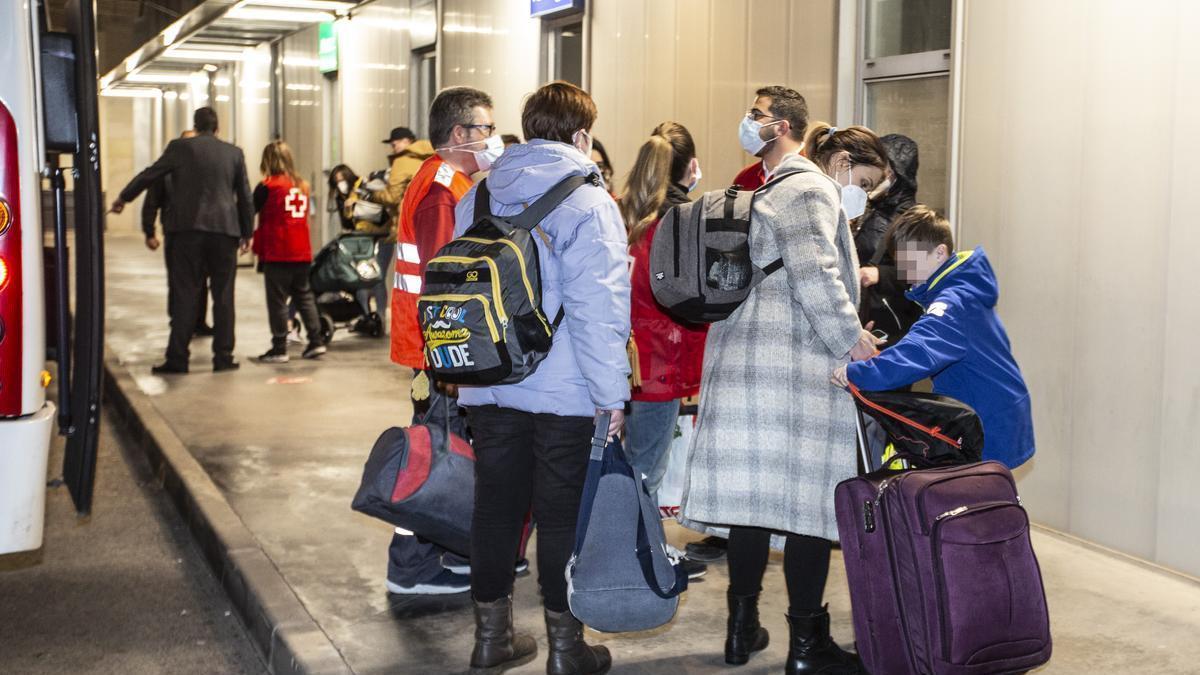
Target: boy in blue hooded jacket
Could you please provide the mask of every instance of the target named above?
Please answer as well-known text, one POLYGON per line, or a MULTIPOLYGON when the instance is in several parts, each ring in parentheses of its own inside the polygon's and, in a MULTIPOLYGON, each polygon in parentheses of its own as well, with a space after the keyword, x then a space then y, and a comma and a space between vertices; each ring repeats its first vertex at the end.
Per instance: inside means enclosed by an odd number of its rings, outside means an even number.
POLYGON ((898 218, 893 227, 893 240, 901 276, 914 286, 905 295, 925 308, 925 312, 903 339, 870 359, 839 367, 832 380, 843 387, 850 383, 865 391, 893 390, 931 376, 935 392, 960 400, 975 409, 983 424, 984 437, 983 459, 997 460, 1012 469, 1026 462, 1035 452, 1030 397, 1019 368, 1012 355, 1010 341, 995 310, 999 284, 982 248, 953 253, 953 235, 949 222, 925 206, 916 206, 898 218))

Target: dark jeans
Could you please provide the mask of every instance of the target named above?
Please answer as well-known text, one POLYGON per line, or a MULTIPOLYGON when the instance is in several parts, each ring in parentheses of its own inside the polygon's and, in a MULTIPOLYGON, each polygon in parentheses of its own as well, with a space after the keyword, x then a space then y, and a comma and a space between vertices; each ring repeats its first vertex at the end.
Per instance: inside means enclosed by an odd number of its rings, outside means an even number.
POLYGON ((170 276, 169 291, 174 299, 168 304, 175 311, 171 316, 171 329, 166 355, 167 364, 186 369, 190 356, 190 342, 197 326, 199 301, 207 278, 212 297, 213 328, 214 334, 212 344, 214 364, 223 364, 233 360, 235 315, 234 302, 238 238, 216 233, 188 231, 169 233, 167 237, 168 272, 170 276))
MULTIPOLYGON (((832 543, 826 539, 791 533, 778 533, 786 535, 784 558, 784 572, 789 598, 789 613, 793 615, 813 614, 822 607, 823 594, 828 574, 832 543)), ((729 591, 735 595, 753 595, 761 592, 761 585, 769 556, 772 531, 759 528, 736 526, 730 528, 728 547, 729 591)))
MULTIPOLYGON (((167 270, 168 280, 168 316, 174 316, 176 311, 174 307, 175 295, 170 292, 171 275, 170 271, 171 263, 171 243, 174 238, 169 235, 165 235, 164 248, 164 258, 167 270)), ((197 326, 202 325, 206 323, 208 310, 207 285, 206 281, 200 288, 198 299, 197 326)))
POLYGON ((476 458, 476 482, 471 549, 473 597, 480 602, 491 602, 511 594, 514 580, 513 561, 517 559, 525 517, 531 507, 537 525, 537 556, 539 583, 546 609, 559 612, 568 610, 564 572, 573 547, 576 523, 587 467, 594 422, 591 418, 536 414, 492 406, 467 408, 476 458))
POLYGON ((320 323, 313 293, 309 285, 310 263, 263 263, 267 310, 274 348, 286 348, 289 316, 288 301, 289 297, 295 302, 310 342, 320 342, 320 323))

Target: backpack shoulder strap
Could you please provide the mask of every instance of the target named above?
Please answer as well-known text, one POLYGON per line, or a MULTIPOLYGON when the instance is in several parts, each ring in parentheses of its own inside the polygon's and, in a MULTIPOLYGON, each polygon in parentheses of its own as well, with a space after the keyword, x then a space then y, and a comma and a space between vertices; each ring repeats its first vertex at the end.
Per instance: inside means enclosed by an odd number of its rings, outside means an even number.
POLYGON ((549 214, 577 189, 585 184, 600 185, 600 180, 597 174, 593 173, 586 176, 578 175, 570 176, 557 184, 531 205, 518 215, 507 219, 513 226, 530 231, 542 222, 549 214))
POLYGON ((487 180, 485 177, 478 185, 475 198, 474 207, 474 223, 486 218, 491 217, 490 200, 490 191, 487 184, 487 180))
MULTIPOLYGON (((792 176, 807 173, 816 173, 830 181, 836 183, 833 179, 822 173, 814 171, 807 167, 803 167, 790 170, 775 176, 769 181, 755 190, 755 197, 759 193, 775 185, 792 176)), ((774 261, 762 269, 765 276, 769 276, 783 267, 783 259, 779 258, 774 261)))

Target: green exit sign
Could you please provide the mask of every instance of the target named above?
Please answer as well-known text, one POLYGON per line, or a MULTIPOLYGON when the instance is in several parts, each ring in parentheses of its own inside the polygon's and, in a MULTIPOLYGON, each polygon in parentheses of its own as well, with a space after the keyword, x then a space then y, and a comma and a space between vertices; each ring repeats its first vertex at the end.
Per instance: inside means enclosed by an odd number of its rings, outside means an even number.
POLYGON ((333 72, 338 70, 338 47, 336 25, 332 22, 324 22, 318 25, 318 68, 321 73, 333 72))

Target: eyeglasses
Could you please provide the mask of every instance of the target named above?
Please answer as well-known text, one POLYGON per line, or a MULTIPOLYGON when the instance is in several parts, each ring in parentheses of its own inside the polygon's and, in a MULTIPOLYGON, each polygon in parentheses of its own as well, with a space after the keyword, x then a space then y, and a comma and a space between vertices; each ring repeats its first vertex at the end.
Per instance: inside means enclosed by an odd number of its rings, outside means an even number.
POLYGON ((469 124, 461 126, 465 129, 480 129, 486 131, 486 136, 494 135, 497 128, 495 124, 469 124))
POLYGON ((754 121, 760 121, 763 119, 779 120, 780 118, 772 116, 766 113, 764 113, 756 109, 752 109, 747 112, 746 116, 750 118, 754 121))

